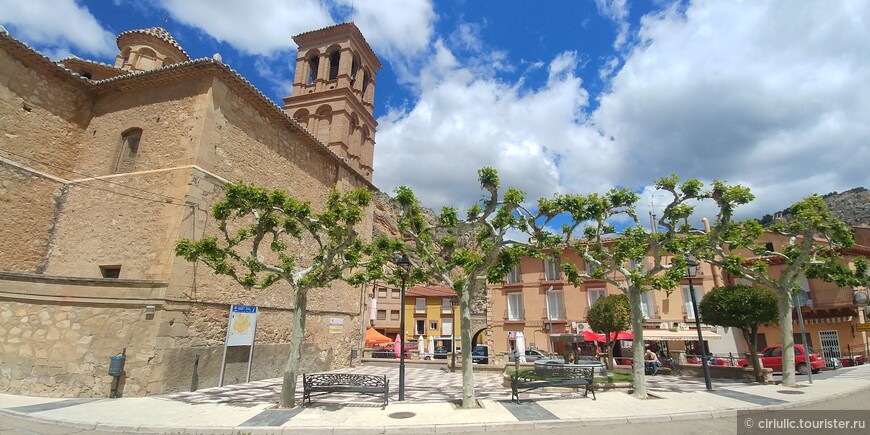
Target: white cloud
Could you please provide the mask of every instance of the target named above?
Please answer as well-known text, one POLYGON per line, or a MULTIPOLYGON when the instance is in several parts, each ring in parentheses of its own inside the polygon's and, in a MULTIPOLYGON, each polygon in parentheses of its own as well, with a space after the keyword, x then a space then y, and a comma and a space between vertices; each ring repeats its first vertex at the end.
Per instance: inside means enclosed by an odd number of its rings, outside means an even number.
MULTIPOLYGON (((396 108, 379 120, 375 166, 375 183, 388 192, 401 183, 412 187, 427 205, 436 208, 446 204, 468 205, 482 197, 476 179, 476 170, 486 165, 499 169, 503 187, 514 186, 526 191, 532 201, 559 191, 564 174, 611 167, 606 150, 599 154, 600 134, 577 124, 589 97, 574 73, 577 60, 573 52, 562 53, 549 63, 549 80, 543 88, 533 91, 523 88, 520 83, 506 83, 485 75, 475 74, 455 57, 442 41, 438 41, 428 64, 419 72, 421 92, 415 108, 396 108)), ((585 186, 595 185, 599 177, 592 176, 573 183, 585 186)))
POLYGON ((379 56, 384 56, 392 61, 398 60, 404 57, 414 57, 427 50, 433 38, 434 29, 432 24, 437 18, 430 0, 384 0, 374 1, 338 0, 337 3, 345 5, 350 4, 353 8, 352 16, 347 19, 354 22, 365 36, 367 41, 379 56))
POLYGON ((18 38, 28 41, 41 51, 53 58, 68 55, 74 47, 77 51, 102 56, 113 56, 118 50, 115 44, 115 36, 104 29, 86 7, 79 6, 72 0, 31 0, 27 1, 11 0, 0 0, 0 22, 7 27, 18 38))
POLYGON ((628 42, 629 30, 629 25, 628 21, 629 15, 629 8, 626 0, 596 0, 596 6, 600 14, 612 20, 617 26, 617 34, 614 40, 613 47, 618 50, 628 42))
POLYGON ((173 20, 199 29, 216 39, 227 43, 245 53, 267 55, 286 50, 295 50, 296 46, 291 39, 294 35, 334 24, 326 5, 316 0, 299 0, 292 2, 277 2, 269 0, 250 0, 243 2, 231 0, 161 0, 161 4, 170 14, 173 20))
POLYGON ((870 161, 870 124, 865 121, 870 108, 870 46, 865 41, 870 40, 870 7, 866 2, 848 1, 831 3, 805 3, 799 9, 786 2, 697 2, 689 5, 683 14, 676 6, 643 19, 638 42, 613 80, 611 91, 601 97, 601 104, 591 119, 608 137, 612 137, 625 167, 613 180, 624 185, 639 185, 673 171, 685 178, 740 180, 754 188, 759 201, 742 212, 754 216, 778 210, 812 192, 822 193, 870 184, 865 162, 870 161))

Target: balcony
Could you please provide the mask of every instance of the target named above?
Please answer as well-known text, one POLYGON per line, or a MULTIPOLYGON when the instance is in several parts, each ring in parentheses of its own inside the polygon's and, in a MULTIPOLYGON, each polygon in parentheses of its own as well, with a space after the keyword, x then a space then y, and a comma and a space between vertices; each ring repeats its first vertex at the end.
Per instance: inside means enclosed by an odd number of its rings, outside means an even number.
POLYGON ((565 310, 563 309, 557 312, 552 312, 555 310, 549 310, 544 307, 541 317, 543 321, 553 323, 567 323, 567 318, 565 310))
POLYGON ((504 319, 505 323, 511 323, 509 322, 518 323, 524 323, 526 318, 524 310, 520 310, 520 316, 516 318, 512 318, 509 314, 509 310, 505 308, 504 315, 504 319))

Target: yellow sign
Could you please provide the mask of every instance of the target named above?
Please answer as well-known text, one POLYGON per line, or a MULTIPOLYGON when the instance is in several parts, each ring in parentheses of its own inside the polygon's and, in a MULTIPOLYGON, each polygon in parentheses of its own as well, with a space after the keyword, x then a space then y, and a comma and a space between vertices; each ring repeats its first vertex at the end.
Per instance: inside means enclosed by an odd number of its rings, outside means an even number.
POLYGON ((857 331, 870 331, 870 323, 858 323, 856 327, 857 331))

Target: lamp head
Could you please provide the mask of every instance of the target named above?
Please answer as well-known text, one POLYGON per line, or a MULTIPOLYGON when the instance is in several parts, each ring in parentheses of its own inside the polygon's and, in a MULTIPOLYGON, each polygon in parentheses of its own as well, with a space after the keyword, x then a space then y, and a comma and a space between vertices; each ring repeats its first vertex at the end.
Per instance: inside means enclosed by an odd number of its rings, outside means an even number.
POLYGON ((698 263, 693 256, 688 256, 686 261, 687 267, 687 274, 690 278, 695 276, 697 272, 698 267, 698 263))
POLYGON ((409 271, 411 267, 411 263, 407 256, 403 254, 401 258, 396 261, 396 265, 401 269, 406 272, 408 272, 409 271))

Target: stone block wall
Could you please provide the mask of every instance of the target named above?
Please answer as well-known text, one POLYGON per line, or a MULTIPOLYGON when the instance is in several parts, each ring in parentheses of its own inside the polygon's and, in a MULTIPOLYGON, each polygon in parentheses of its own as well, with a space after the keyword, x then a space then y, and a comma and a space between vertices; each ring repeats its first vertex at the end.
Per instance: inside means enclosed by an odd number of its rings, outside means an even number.
POLYGON ((55 221, 56 205, 62 198, 63 184, 59 181, 0 160, 0 223, 0 246, 6 248, 0 250, 0 270, 13 272, 36 273, 44 270, 50 235, 55 221))

